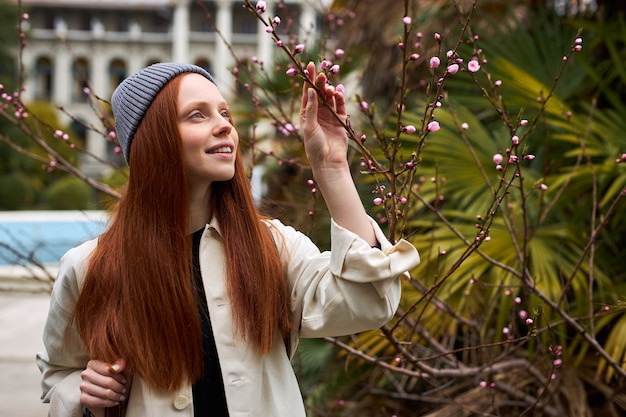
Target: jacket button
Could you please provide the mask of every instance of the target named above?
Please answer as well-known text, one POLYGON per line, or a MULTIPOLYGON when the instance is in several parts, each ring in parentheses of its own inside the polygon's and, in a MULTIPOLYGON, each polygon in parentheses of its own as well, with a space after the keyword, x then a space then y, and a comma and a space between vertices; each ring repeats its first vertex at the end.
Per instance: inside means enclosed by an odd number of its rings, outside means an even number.
POLYGON ((174 407, 178 410, 182 410, 186 408, 189 404, 189 399, 184 395, 178 395, 174 400, 174 404, 173 402, 174 407))

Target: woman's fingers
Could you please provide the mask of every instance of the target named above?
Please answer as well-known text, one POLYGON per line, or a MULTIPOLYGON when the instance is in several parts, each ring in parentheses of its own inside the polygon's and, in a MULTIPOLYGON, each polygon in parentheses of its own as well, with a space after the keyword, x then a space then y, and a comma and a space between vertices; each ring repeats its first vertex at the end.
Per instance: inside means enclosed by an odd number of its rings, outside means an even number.
POLYGON ((113 365, 100 361, 93 360, 88 363, 87 367, 81 374, 82 380, 80 385, 81 395, 81 402, 88 407, 111 407, 116 405, 125 400, 127 395, 126 378, 122 371, 125 364, 116 362, 113 365))

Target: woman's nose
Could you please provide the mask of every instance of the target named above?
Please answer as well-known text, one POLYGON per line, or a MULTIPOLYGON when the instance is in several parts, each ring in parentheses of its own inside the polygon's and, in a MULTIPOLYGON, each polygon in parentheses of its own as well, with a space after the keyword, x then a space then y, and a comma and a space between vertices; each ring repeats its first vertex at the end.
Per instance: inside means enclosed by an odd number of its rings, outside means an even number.
POLYGON ((215 135, 218 136, 226 134, 229 134, 231 130, 233 127, 231 123, 221 115, 220 116, 219 121, 215 127, 214 132, 215 135))

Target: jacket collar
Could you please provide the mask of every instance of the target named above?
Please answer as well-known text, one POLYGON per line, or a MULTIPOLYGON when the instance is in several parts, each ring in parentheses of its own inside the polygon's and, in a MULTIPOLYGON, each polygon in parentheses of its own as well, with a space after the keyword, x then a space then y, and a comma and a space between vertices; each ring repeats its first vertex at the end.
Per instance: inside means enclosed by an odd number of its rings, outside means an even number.
POLYGON ((216 231, 220 236, 223 236, 221 230, 218 220, 217 220, 216 216, 213 215, 211 219, 207 225, 205 227, 205 232, 210 229, 212 229, 216 231))

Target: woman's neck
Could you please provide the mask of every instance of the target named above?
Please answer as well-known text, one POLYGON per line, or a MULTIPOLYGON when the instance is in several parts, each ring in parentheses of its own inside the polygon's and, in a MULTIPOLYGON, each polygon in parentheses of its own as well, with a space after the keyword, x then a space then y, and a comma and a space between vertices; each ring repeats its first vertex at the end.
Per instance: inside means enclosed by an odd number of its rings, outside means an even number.
POLYGON ((209 186, 202 190, 190 190, 190 202, 189 206, 190 210, 189 221, 189 233, 192 233, 202 228, 211 220, 212 215, 211 198, 210 200, 211 192, 211 186, 209 186))

